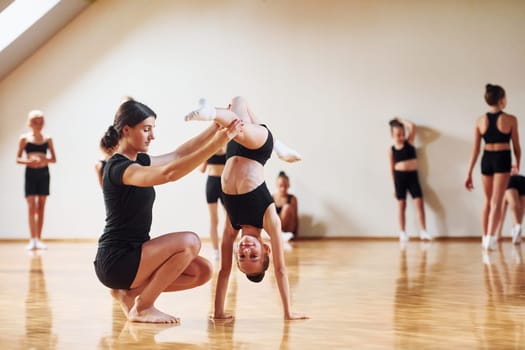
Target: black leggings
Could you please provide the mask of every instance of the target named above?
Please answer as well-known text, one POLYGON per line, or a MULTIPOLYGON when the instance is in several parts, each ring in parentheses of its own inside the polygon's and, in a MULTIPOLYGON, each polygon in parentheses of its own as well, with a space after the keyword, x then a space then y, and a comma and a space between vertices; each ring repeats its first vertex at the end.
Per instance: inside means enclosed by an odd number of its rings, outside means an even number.
POLYGON ((405 200, 406 198, 407 190, 413 198, 419 198, 423 197, 422 191, 420 185, 417 171, 394 171, 394 178, 396 194, 396 198, 399 200, 405 200))

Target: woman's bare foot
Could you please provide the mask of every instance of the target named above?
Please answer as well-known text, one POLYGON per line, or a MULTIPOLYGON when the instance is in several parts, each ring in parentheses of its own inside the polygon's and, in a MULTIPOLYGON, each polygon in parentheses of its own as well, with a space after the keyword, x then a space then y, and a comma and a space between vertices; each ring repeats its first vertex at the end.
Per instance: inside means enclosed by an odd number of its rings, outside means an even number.
POLYGON ((135 302, 133 306, 130 310, 128 316, 128 320, 134 322, 157 323, 180 323, 180 319, 174 316, 164 313, 152 306, 139 312, 137 309, 137 303, 135 302))
POLYGON ((136 291, 132 290, 111 289, 111 294, 114 299, 118 302, 122 309, 127 318, 129 313, 129 312, 134 304, 137 293, 136 291))

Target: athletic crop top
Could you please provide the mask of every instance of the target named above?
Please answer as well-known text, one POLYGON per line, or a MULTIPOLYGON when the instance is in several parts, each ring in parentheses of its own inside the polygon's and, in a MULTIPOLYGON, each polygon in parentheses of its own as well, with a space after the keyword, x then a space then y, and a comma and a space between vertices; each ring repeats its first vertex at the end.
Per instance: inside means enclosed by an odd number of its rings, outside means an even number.
POLYGON ((24 149, 26 152, 27 153, 42 153, 46 154, 48 149, 48 141, 43 142, 45 143, 39 144, 34 143, 30 142, 27 142, 24 149))
POLYGON ((273 149, 273 137, 269 129, 264 124, 260 124, 268 130, 268 134, 266 142, 258 149, 249 149, 232 140, 227 144, 226 159, 228 159, 234 156, 239 156, 254 160, 258 162, 264 166, 266 162, 271 156, 273 149))
POLYGON ((394 161, 394 163, 397 163, 403 161, 414 159, 416 159, 416 150, 414 146, 412 145, 406 140, 404 143, 403 148, 397 150, 393 144, 392 148, 394 161))
POLYGON ((155 191, 153 187, 139 187, 122 184, 122 178, 125 171, 130 165, 136 163, 142 166, 149 166, 151 161, 148 155, 144 153, 139 153, 135 162, 120 154, 115 154, 109 159, 103 169, 103 190, 106 212, 106 223, 103 234, 99 239, 99 246, 110 246, 125 247, 129 243, 139 243, 144 242, 150 239, 149 233, 152 221, 152 209, 155 198, 155 191))
POLYGON ((207 164, 218 165, 224 165, 226 162, 226 154, 224 154, 218 155, 216 154, 212 156, 207 160, 207 164))
POLYGON ((511 137, 511 133, 502 133, 497 127, 497 121, 499 117, 502 113, 502 111, 495 113, 486 113, 488 120, 488 125, 487 129, 483 135, 483 138, 486 144, 501 143, 509 143, 511 137))

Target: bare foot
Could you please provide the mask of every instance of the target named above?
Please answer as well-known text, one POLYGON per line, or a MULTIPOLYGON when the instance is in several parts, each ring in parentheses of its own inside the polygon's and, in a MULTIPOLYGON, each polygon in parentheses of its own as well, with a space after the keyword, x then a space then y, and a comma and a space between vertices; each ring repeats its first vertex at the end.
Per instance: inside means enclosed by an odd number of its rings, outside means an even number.
POLYGON ((162 312, 153 306, 149 308, 145 309, 141 311, 137 311, 137 304, 135 303, 129 312, 128 316, 128 320, 134 322, 157 323, 180 323, 180 319, 178 318, 162 312))
POLYGON ((122 309, 127 318, 129 313, 129 312, 135 302, 136 293, 134 291, 117 289, 111 289, 111 294, 114 299, 118 302, 122 309))

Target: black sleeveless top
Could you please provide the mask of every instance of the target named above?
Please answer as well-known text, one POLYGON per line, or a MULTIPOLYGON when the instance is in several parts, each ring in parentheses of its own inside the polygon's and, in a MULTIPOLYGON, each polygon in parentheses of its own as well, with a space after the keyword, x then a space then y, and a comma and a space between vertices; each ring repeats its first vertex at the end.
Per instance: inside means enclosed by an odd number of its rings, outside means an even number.
POLYGON ((393 144, 392 148, 394 161, 394 163, 396 163, 407 160, 416 159, 416 150, 414 146, 412 145, 406 140, 404 143, 403 148, 397 150, 393 144))
POLYGON ((43 142, 45 143, 39 144, 34 143, 30 142, 27 142, 24 149, 26 153, 42 153, 46 154, 48 149, 48 141, 43 142))
POLYGON ((207 160, 207 164, 218 165, 224 165, 226 162, 226 154, 224 154, 218 155, 216 154, 212 156, 207 160))
POLYGON ((488 120, 488 125, 487 129, 483 135, 482 135, 484 140, 486 144, 501 143, 509 143, 511 137, 511 133, 502 133, 497 127, 497 121, 499 117, 502 113, 502 111, 495 113, 486 113, 488 120))
POLYGON ((266 142, 258 149, 249 149, 232 140, 228 143, 227 147, 226 156, 226 160, 234 156, 239 156, 254 160, 258 162, 264 166, 266 162, 271 156, 273 149, 273 137, 269 129, 264 124, 260 124, 268 130, 268 134, 266 142))

